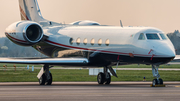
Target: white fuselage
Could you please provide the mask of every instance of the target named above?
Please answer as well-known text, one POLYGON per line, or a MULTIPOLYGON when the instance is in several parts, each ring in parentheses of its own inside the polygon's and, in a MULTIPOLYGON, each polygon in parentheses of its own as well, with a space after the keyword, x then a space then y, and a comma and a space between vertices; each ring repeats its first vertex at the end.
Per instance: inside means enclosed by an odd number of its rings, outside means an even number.
POLYGON ((78 50, 93 51, 111 54, 125 55, 129 56, 130 55, 144 57, 155 57, 174 57, 175 55, 175 51, 174 47, 169 39, 163 40, 160 35, 160 33, 162 34, 164 33, 160 30, 154 28, 148 27, 128 27, 108 26, 68 26, 60 27, 56 27, 45 28, 44 30, 44 34, 50 37, 48 39, 48 43, 56 46, 66 48, 78 50), (151 34, 155 33, 158 35, 159 39, 160 40, 148 39, 147 40, 146 33, 150 33, 151 34), (143 33, 145 38, 144 40, 138 40, 139 36, 142 32, 143 33), (71 37, 73 39, 72 44, 70 41, 71 37), (105 41, 110 40, 107 42, 105 41))
POLYGON ((109 62, 110 65, 112 62, 116 62, 120 60, 123 62, 134 63, 138 63, 151 64, 158 63, 162 64, 171 61, 175 56, 175 50, 173 45, 166 35, 160 30, 155 28, 149 27, 127 27, 113 26, 91 25, 67 25, 51 26, 42 27, 36 22, 23 21, 21 22, 17 22, 9 26, 6 30, 6 35, 9 39, 18 44, 27 46, 32 46, 39 51, 44 54, 50 57, 81 57, 89 59, 95 63, 96 61, 103 62, 109 62), (38 33, 38 35, 35 34, 38 33), (42 38, 43 35, 43 40, 42 38))

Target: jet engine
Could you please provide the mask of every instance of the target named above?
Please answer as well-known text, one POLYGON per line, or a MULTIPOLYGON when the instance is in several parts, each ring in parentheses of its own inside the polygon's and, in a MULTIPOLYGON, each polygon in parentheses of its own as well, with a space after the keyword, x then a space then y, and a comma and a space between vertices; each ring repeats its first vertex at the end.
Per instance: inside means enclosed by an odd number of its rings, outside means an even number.
POLYGON ((38 43, 42 40, 43 36, 43 30, 41 26, 37 23, 32 21, 18 21, 20 22, 16 22, 7 27, 6 30, 5 35, 12 41, 17 44, 24 46, 31 46, 38 43))

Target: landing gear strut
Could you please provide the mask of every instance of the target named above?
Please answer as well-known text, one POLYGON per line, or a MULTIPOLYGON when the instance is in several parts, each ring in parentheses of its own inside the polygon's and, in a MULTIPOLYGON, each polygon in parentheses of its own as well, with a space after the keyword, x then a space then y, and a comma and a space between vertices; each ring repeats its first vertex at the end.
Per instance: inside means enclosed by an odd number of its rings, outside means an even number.
POLYGON ((45 65, 44 64, 43 69, 44 70, 40 78, 39 79, 39 84, 42 85, 46 85, 44 84, 48 85, 51 85, 52 83, 52 75, 49 70, 50 66, 49 68, 49 65, 45 65))
POLYGON ((152 71, 153 77, 157 78, 155 80, 154 78, 152 82, 152 86, 156 87, 154 86, 158 85, 163 85, 163 81, 164 80, 160 79, 160 76, 158 70, 159 66, 153 65, 152 66, 152 71))
POLYGON ((100 72, 97 77, 97 80, 98 84, 105 84, 103 83, 108 84, 110 84, 111 80, 111 76, 109 72, 108 73, 108 68, 112 74, 113 75, 117 77, 117 76, 113 69, 111 68, 113 67, 104 67, 104 73, 100 72))

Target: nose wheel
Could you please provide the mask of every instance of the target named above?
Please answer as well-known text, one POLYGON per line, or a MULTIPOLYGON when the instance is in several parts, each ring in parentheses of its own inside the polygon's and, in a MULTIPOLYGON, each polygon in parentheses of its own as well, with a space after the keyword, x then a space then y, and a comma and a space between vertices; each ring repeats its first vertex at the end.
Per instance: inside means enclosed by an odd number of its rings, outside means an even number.
POLYGON ((158 66, 154 65, 152 65, 152 71, 153 77, 157 78, 155 79, 153 79, 152 84, 151 86, 154 87, 164 87, 165 85, 164 86, 163 81, 160 77, 159 79, 160 76, 158 70, 158 66))
POLYGON ((163 80, 161 79, 159 79, 159 82, 157 79, 153 79, 152 84, 154 86, 159 85, 163 85, 163 80))

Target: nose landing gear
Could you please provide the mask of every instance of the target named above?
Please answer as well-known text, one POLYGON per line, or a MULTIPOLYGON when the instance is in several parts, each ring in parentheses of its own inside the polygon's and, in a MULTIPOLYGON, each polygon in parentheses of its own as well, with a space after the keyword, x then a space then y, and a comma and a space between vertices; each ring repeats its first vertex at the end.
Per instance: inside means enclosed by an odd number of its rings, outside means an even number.
POLYGON ((152 71, 153 77, 157 78, 155 79, 153 79, 152 84, 151 86, 154 87, 165 87, 165 84, 164 86, 163 81, 160 77, 158 70, 159 66, 153 65, 152 66, 152 71))

